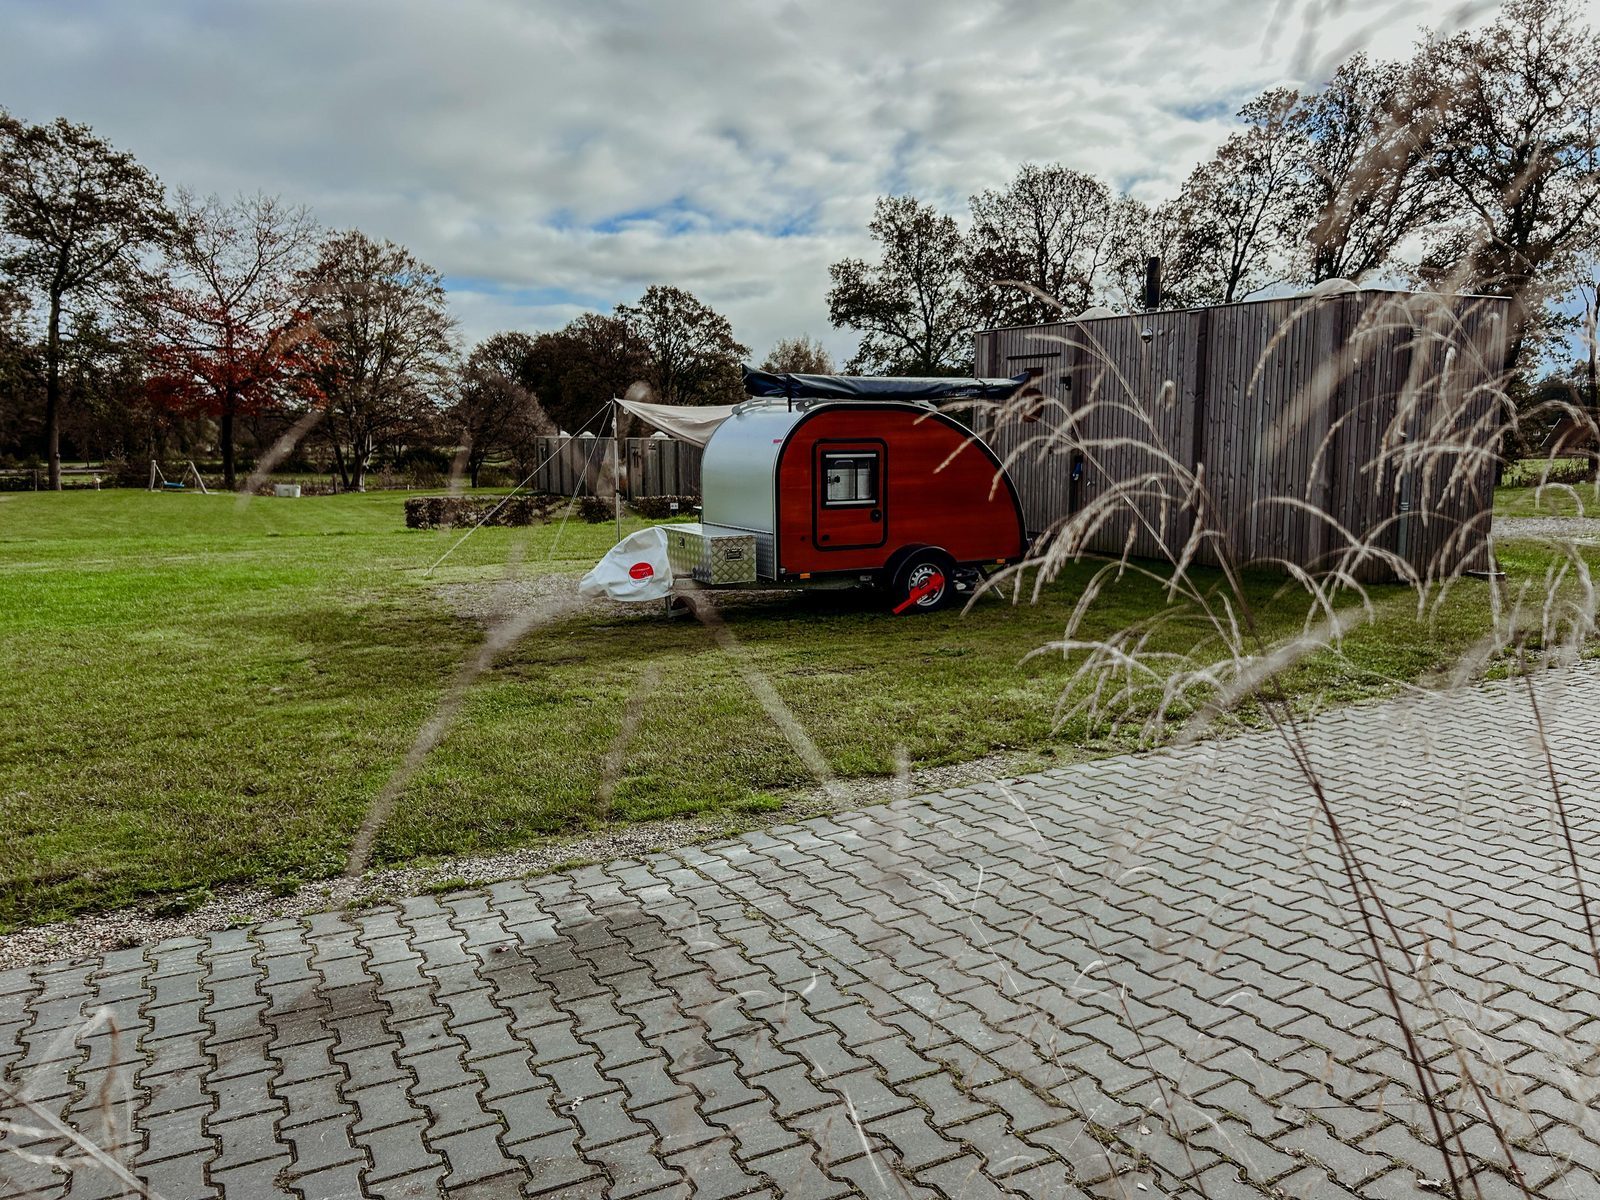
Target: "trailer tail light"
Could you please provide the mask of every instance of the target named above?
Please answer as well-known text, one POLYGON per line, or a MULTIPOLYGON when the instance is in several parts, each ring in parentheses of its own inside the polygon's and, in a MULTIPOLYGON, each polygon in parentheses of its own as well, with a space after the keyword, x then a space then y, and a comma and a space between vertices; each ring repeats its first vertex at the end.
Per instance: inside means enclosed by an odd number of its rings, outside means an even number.
POLYGON ((811 572, 803 572, 798 575, 799 580, 807 580, 811 578, 811 572))

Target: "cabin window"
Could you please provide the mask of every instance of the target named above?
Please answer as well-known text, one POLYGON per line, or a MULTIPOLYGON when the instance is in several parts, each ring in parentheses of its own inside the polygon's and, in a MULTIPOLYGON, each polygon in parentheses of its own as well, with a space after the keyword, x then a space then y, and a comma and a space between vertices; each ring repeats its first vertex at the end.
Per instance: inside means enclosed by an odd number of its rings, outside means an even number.
POLYGON ((822 467, 824 475, 824 503, 829 506, 873 504, 878 500, 879 455, 875 453, 854 452, 822 454, 822 467))

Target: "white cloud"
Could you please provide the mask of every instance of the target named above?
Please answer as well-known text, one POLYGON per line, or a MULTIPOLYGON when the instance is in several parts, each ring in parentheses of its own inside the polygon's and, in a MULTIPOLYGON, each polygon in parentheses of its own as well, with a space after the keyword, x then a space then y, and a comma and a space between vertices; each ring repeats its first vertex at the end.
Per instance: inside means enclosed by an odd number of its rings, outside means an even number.
POLYGON ((0 0, 0 102, 30 120, 60 115, 88 122, 174 183, 223 192, 265 190, 311 206, 323 222, 398 239, 447 274, 465 334, 475 338, 500 327, 551 328, 590 302, 604 308, 658 281, 686 287, 727 313, 758 356, 779 336, 807 331, 847 354, 854 339, 826 326, 827 263, 869 249, 863 229, 877 194, 906 189, 956 210, 973 191, 1003 183, 1023 160, 1056 161, 1097 173, 1149 200, 1165 195, 1224 137, 1238 100, 1265 85, 1308 82, 1331 68, 1330 54, 1364 46, 1379 56, 1404 53, 1422 27, 1488 15, 1450 0, 1326 3, 987 0, 803 3, 439 0, 182 0, 62 5, 51 0, 0 0))

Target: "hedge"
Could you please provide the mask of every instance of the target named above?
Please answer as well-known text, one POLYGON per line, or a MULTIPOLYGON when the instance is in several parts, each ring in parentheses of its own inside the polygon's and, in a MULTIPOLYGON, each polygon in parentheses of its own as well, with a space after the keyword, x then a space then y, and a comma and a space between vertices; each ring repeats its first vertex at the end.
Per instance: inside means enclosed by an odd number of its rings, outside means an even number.
POLYGON ((435 496, 408 498, 404 503, 406 527, 417 529, 434 529, 476 525, 480 523, 495 526, 525 526, 546 520, 553 509, 564 503, 564 498, 545 494, 527 494, 508 498, 435 496))

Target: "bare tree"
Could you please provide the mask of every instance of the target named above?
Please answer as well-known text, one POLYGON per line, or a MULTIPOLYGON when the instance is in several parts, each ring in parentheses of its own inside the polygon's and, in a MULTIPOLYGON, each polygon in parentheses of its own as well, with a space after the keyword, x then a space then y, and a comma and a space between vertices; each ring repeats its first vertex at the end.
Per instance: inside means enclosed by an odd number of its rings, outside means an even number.
POLYGON ((1574 290, 1582 309, 1579 314, 1580 336, 1577 356, 1581 361, 1581 369, 1585 383, 1585 402, 1593 417, 1600 421, 1600 242, 1588 255, 1574 290))
POLYGON ((1055 164, 1041 166, 1025 163, 1011 184, 1003 190, 989 189, 970 198, 973 225, 967 240, 966 260, 973 280, 981 286, 982 323, 990 326, 1036 324, 1058 319, 1062 310, 1077 313, 1102 297, 1108 281, 1104 276, 1121 251, 1119 209, 1109 187, 1093 176, 1055 164), (1000 286, 1009 281, 1028 285, 1028 289, 1000 286))
POLYGON ((316 249, 317 229, 308 211, 265 195, 242 196, 230 202, 180 191, 175 204, 176 232, 168 252, 172 278, 154 292, 148 307, 153 356, 172 402, 217 417, 225 486, 236 486, 235 419, 272 408, 284 400, 298 366, 298 350, 312 333, 305 311, 301 277, 316 249))
POLYGON ((1600 213, 1600 35, 1581 20, 1571 0, 1511 0, 1490 26, 1423 45, 1415 64, 1421 83, 1434 91, 1434 167, 1446 185, 1450 206, 1463 215, 1434 235, 1425 267, 1435 275, 1464 275, 1467 287, 1513 299, 1513 330, 1506 367, 1520 363, 1531 327, 1555 283, 1584 249, 1594 244, 1596 215, 1600 213))
POLYGON ((395 442, 437 417, 454 356, 454 324, 448 313, 441 275, 394 242, 378 242, 355 230, 332 235, 323 242, 317 260, 303 275, 310 313, 319 337, 318 355, 308 374, 328 415, 323 426, 330 439, 335 463, 345 487, 364 491, 366 473, 380 444, 395 442))
POLYGON ((1174 308, 1200 302, 1189 286, 1198 273, 1192 264, 1198 252, 1193 231, 1186 224, 1182 207, 1174 201, 1152 207, 1130 196, 1119 197, 1113 207, 1113 254, 1105 272, 1104 303, 1130 311, 1143 306, 1148 258, 1159 258, 1162 268, 1162 290, 1159 307, 1174 308))
POLYGON ((830 319, 836 327, 857 329, 863 335, 858 349, 846 368, 852 371, 939 375, 961 373, 970 367, 973 335, 979 310, 966 270, 963 238, 955 220, 908 196, 879 198, 869 230, 881 249, 878 264, 847 258, 829 267, 833 283, 828 296, 830 319))
POLYGON ((671 404, 705 404, 729 402, 743 397, 738 364, 749 348, 735 340, 729 320, 684 290, 655 284, 647 289, 636 306, 618 305, 615 312, 645 344, 646 379, 661 402, 671 404))
POLYGON ((0 271, 42 297, 46 317, 44 424, 50 488, 59 490, 63 347, 61 318, 71 309, 124 296, 139 275, 140 252, 166 241, 171 229, 160 181, 128 154, 120 152, 86 126, 59 118, 44 125, 28 125, 0 111, 0 271))
POLYGON ((1402 241, 1441 218, 1443 195, 1431 165, 1434 114, 1416 95, 1416 75, 1398 63, 1372 63, 1364 54, 1354 55, 1339 67, 1324 89, 1301 97, 1288 117, 1304 157, 1301 184, 1305 189, 1308 224, 1298 251, 1304 274, 1312 283, 1334 278, 1360 279, 1387 266, 1402 241))
POLYGON ((1167 274, 1177 290, 1202 303, 1231 303, 1257 292, 1280 277, 1298 230, 1302 229, 1309 200, 1299 172, 1305 155, 1302 135, 1291 116, 1299 96, 1291 90, 1276 89, 1254 99, 1240 112, 1250 127, 1229 137, 1212 158, 1193 170, 1177 200, 1162 214, 1178 230, 1178 252, 1167 274))
POLYGON ((804 334, 794 338, 780 338, 760 365, 762 370, 771 372, 809 374, 833 374, 835 367, 832 357, 820 342, 804 334))

